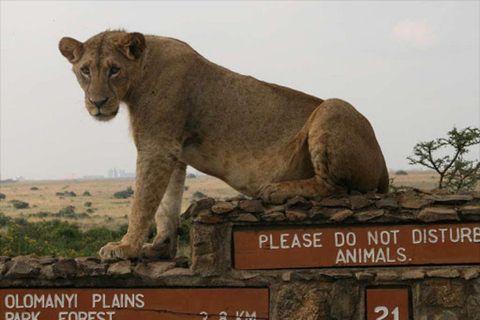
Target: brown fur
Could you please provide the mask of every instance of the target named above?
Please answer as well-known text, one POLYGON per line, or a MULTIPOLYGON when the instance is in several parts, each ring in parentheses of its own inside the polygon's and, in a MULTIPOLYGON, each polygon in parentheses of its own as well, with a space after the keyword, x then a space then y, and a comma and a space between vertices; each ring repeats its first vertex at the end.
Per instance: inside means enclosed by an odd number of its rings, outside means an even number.
POLYGON ((85 93, 86 108, 97 120, 108 120, 114 117, 121 101, 125 102, 129 110, 134 141, 138 151, 135 196, 127 235, 118 243, 109 243, 99 252, 102 258, 124 258, 137 257, 141 252, 150 257, 173 257, 176 252, 176 242, 186 165, 222 179, 235 189, 249 196, 262 196, 267 202, 280 203, 293 196, 327 196, 352 190, 386 192, 388 187, 388 174, 383 156, 370 123, 348 103, 337 99, 323 100, 300 92, 235 73, 208 61, 183 42, 168 38, 116 31, 108 31, 95 36, 83 43, 70 38, 63 38, 59 45, 61 53, 73 64, 73 70, 85 93), (152 245, 144 244, 155 211, 158 234, 152 245), (81 74, 85 67, 89 68, 89 75, 81 74), (119 68, 119 72, 113 75, 112 66, 119 68), (102 106, 98 107, 98 101, 105 101, 102 106))

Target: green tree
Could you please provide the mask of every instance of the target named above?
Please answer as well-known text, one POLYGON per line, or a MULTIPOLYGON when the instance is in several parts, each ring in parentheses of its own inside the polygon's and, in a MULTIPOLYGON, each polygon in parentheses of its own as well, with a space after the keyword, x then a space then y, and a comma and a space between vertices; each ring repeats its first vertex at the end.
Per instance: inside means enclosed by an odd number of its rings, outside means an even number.
POLYGON ((431 141, 421 142, 415 145, 412 156, 407 157, 411 165, 419 164, 436 171, 440 175, 438 186, 439 190, 445 188, 455 192, 466 191, 473 190, 480 179, 480 166, 479 161, 469 161, 463 157, 469 152, 468 148, 472 146, 480 144, 480 129, 468 127, 459 131, 455 126, 452 130, 447 133, 447 138, 439 138, 431 141), (450 155, 441 156, 437 155, 439 151, 443 150, 446 148, 453 151, 450 155))

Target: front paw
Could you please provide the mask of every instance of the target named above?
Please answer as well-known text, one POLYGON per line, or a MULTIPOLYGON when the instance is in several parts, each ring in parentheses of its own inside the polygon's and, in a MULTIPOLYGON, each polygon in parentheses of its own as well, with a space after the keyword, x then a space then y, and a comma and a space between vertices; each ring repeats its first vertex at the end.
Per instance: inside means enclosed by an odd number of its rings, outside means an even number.
POLYGON ((176 237, 171 236, 169 237, 163 237, 159 239, 156 238, 152 244, 144 244, 143 248, 142 248, 140 256, 151 260, 155 260, 159 259, 163 260, 167 260, 175 258, 177 250, 177 244, 176 237))
POLYGON ((262 189, 260 193, 260 197, 262 198, 265 203, 276 204, 281 204, 285 202, 289 197, 289 193, 285 192, 284 188, 283 188, 277 183, 273 183, 266 186, 262 189))
POLYGON ((100 249, 99 254, 101 258, 106 260, 113 259, 126 259, 137 258, 139 254, 140 249, 128 244, 120 242, 111 242, 106 245, 100 249))

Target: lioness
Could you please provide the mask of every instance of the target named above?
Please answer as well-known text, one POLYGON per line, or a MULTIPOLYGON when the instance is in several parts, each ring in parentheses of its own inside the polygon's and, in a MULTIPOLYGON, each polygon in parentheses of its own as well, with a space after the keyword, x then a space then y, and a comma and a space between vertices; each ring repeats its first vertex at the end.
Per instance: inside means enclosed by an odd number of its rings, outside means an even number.
POLYGON ((83 43, 68 37, 62 38, 58 46, 61 52, 73 65, 73 70, 85 94, 86 107, 91 116, 100 121, 110 120, 117 114, 120 102, 127 103, 134 140, 138 152, 134 200, 127 233, 120 242, 109 243, 100 250, 101 258, 134 258, 141 254, 151 258, 167 258, 176 256, 177 232, 187 165, 221 179, 240 192, 249 196, 261 196, 266 202, 278 204, 295 195, 306 197, 327 196, 353 190, 386 192, 388 187, 388 174, 383 156, 370 123, 347 102, 337 99, 323 100, 294 90, 241 75, 208 61, 185 43, 170 38, 106 30, 83 43), (145 244, 151 221, 155 215, 157 234, 152 244, 145 244))

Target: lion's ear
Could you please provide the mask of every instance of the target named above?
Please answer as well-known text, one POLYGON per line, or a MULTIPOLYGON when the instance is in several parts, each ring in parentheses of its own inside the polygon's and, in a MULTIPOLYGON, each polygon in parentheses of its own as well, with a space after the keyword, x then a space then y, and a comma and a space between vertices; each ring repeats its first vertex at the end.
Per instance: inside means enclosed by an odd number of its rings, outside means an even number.
POLYGON ((73 63, 79 60, 83 52, 83 43, 80 42, 72 38, 66 37, 65 37, 60 40, 59 45, 59 49, 63 56, 64 56, 72 63, 73 63))
POLYGON ((146 43, 144 35, 140 33, 135 32, 133 33, 129 33, 123 37, 119 39, 116 43, 118 49, 127 57, 132 60, 135 60, 140 58, 146 47, 146 43))

